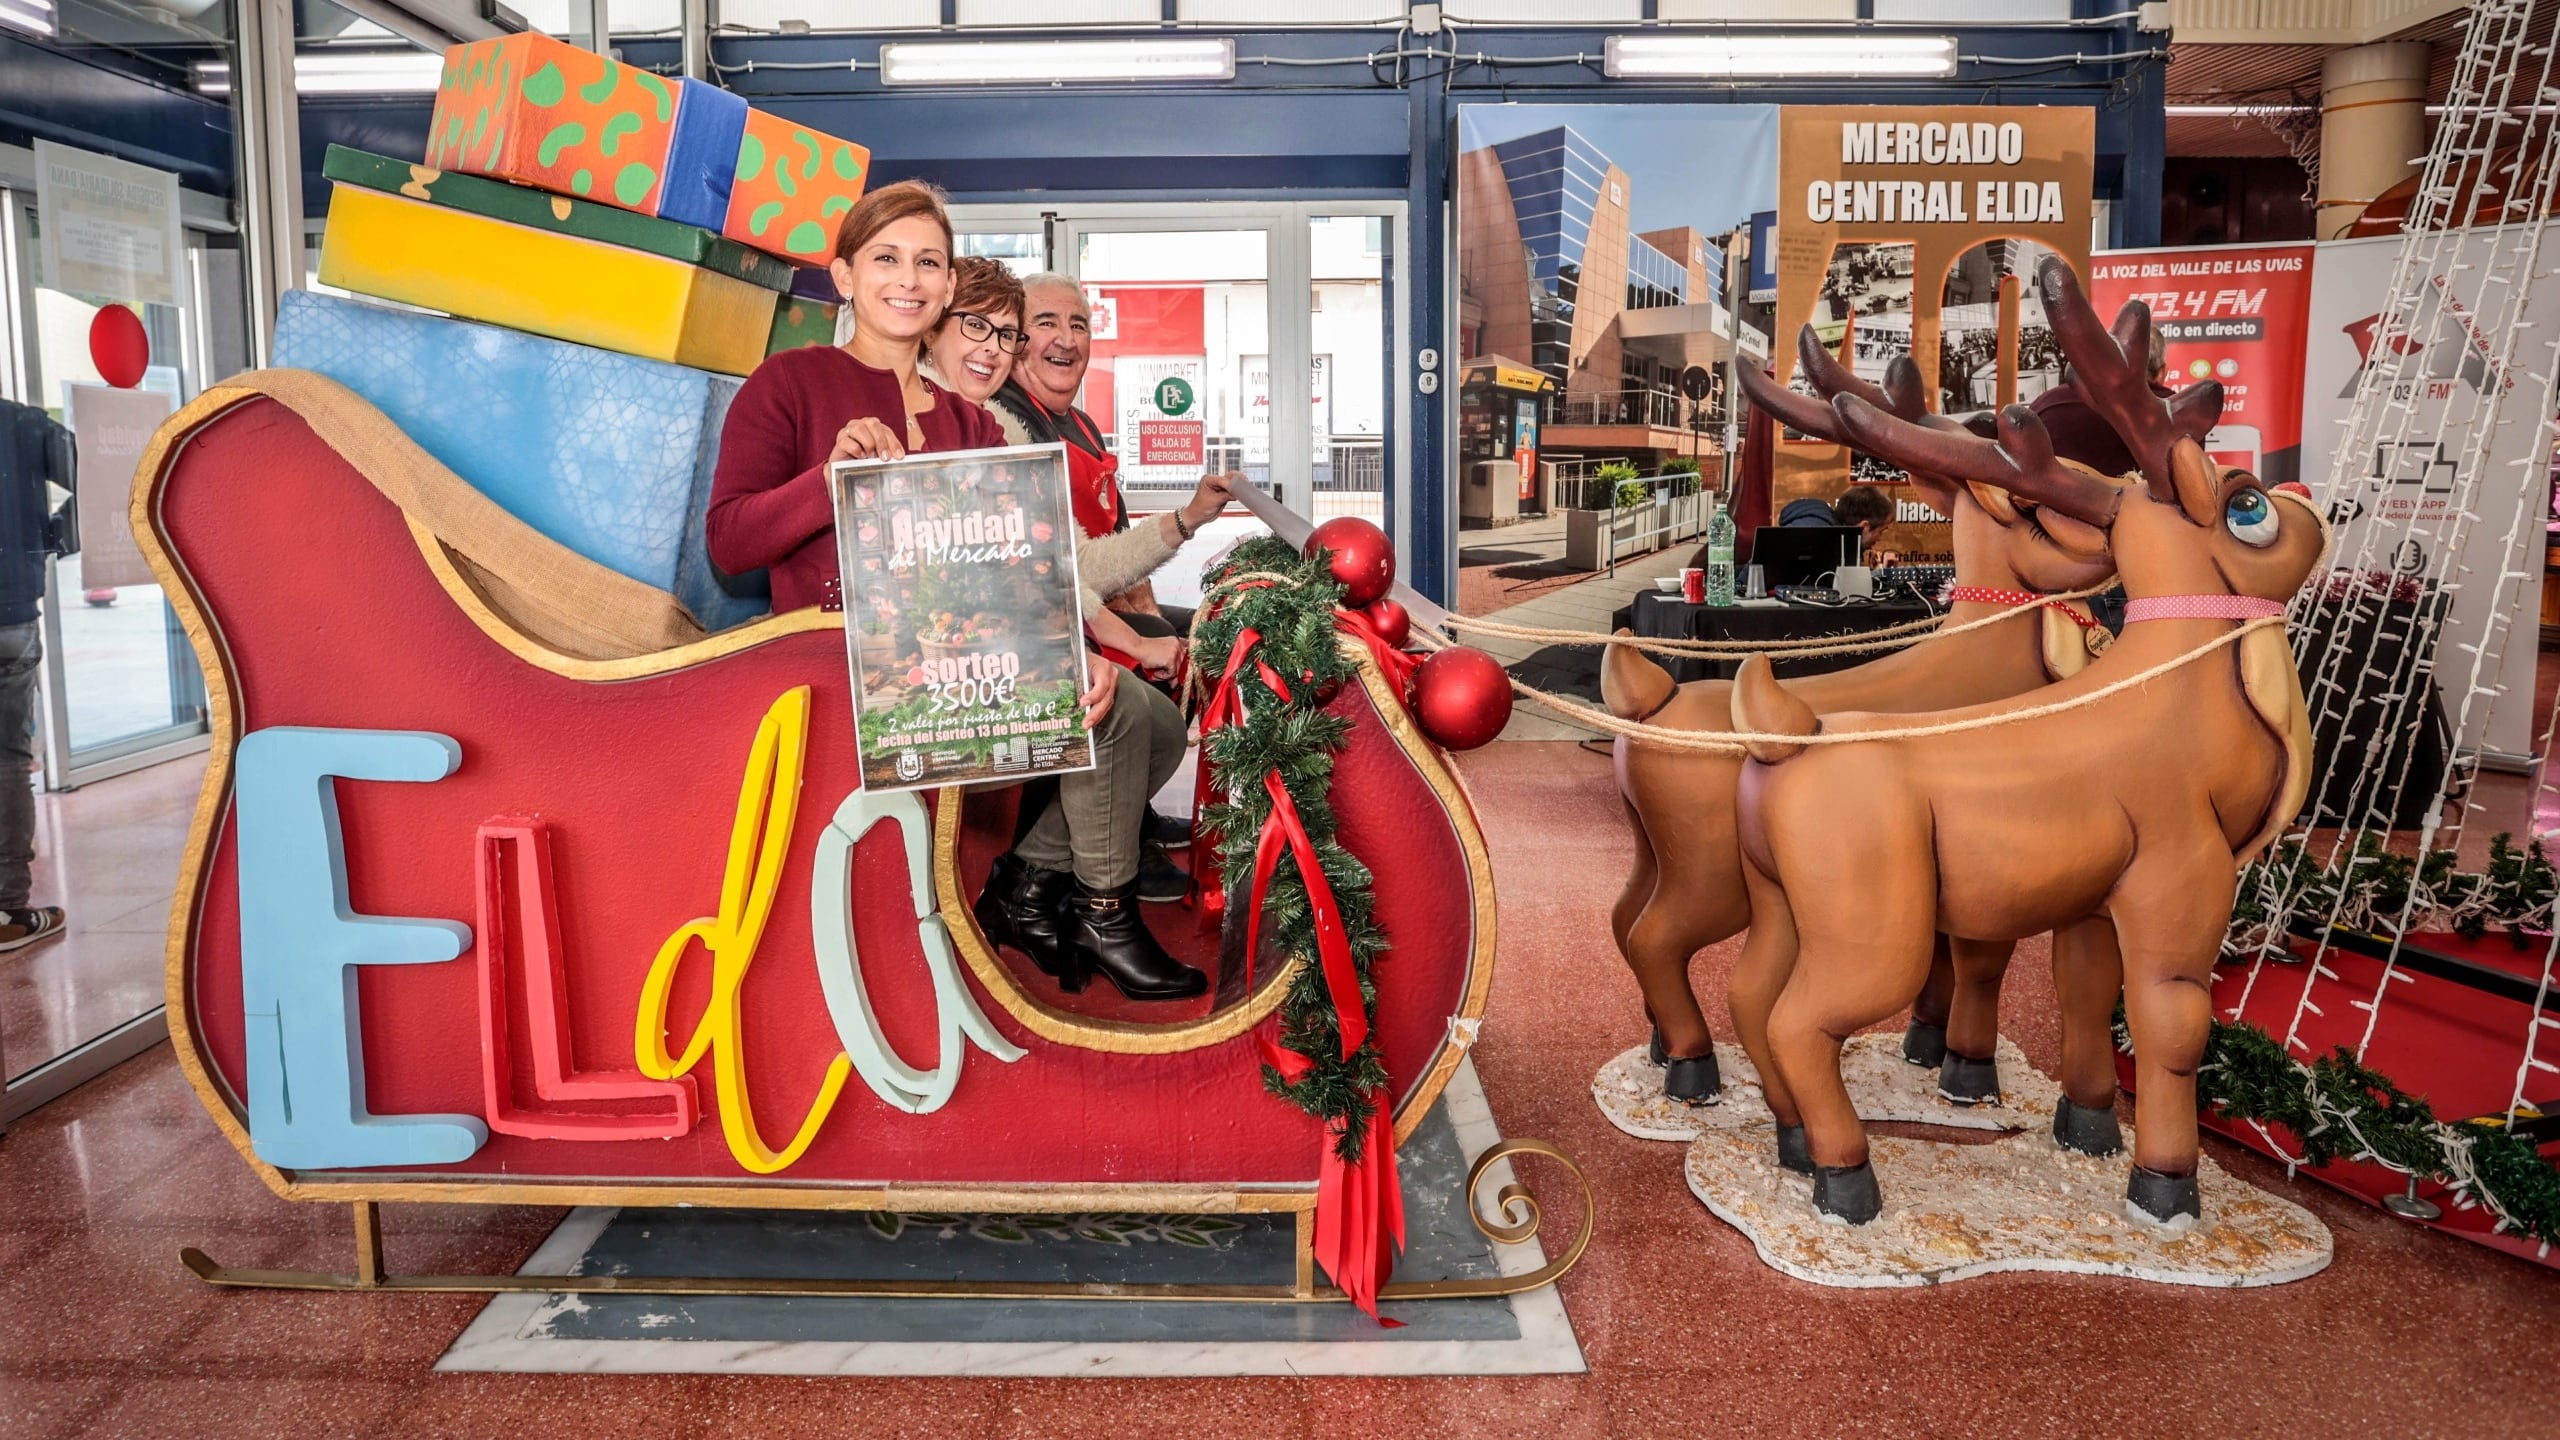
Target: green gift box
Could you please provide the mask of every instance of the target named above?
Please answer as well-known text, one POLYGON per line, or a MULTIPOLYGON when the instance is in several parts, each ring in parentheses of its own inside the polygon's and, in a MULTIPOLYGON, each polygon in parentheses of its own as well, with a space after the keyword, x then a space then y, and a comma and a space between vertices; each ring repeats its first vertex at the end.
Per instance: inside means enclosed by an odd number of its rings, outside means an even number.
POLYGON ((399 195, 489 218, 561 233, 672 258, 779 292, 790 292, 796 267, 784 260, 697 227, 506 182, 427 167, 334 144, 326 152, 322 174, 330 180, 399 195))
POLYGON ((798 296, 784 296, 777 308, 767 348, 767 355, 806 345, 834 343, 838 306, 798 296))

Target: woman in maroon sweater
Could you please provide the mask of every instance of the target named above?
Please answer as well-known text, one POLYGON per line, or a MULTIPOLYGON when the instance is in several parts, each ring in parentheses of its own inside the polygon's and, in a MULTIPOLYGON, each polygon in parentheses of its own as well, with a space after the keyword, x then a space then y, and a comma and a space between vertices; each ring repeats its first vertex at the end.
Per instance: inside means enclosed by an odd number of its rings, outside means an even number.
POLYGON ((767 568, 776 613, 813 606, 843 608, 827 466, 834 461, 1003 446, 1004 434, 989 413, 917 374, 919 343, 939 324, 950 297, 953 236, 936 190, 911 180, 872 191, 847 214, 839 233, 831 275, 856 316, 856 332, 846 346, 804 346, 769 357, 742 386, 726 417, 706 521, 707 547, 714 564, 731 573, 767 568))
MULTIPOLYGON (((952 301, 954 238, 937 189, 911 180, 873 191, 845 215, 830 272, 855 317, 855 335, 844 347, 806 346, 769 357, 741 388, 726 417, 706 521, 709 556, 723 571, 769 570, 776 613, 814 606, 841 611, 844 599, 826 468, 833 462, 1005 446, 1003 430, 986 410, 918 374, 921 344, 939 325, 952 301)), ((1185 748, 1184 720, 1172 702, 1133 682, 1131 702, 1114 706, 1122 667, 1096 662, 1084 703, 1097 754, 1094 768, 1060 777, 1054 800, 995 868, 976 908, 992 939, 1022 950, 1070 992, 1099 972, 1132 999, 1183 999, 1205 992, 1206 976, 1168 955, 1139 918, 1135 883, 1141 811, 1177 769, 1185 748)), ((1204 480, 1213 515, 1226 496, 1222 485, 1204 480)))

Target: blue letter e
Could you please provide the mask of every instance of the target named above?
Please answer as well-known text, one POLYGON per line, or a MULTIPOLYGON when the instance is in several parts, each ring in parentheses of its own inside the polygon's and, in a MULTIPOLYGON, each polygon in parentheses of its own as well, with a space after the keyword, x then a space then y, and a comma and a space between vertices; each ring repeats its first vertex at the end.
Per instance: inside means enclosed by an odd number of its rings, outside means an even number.
POLYGON ((352 915, 333 777, 380 781, 435 781, 453 772, 461 757, 456 740, 432 733, 271 726, 248 735, 239 746, 236 790, 241 953, 251 1139, 259 1158, 285 1169, 330 1169, 458 1162, 487 1141, 486 1124, 470 1115, 373 1116, 365 1110, 363 1057, 355 965, 432 963, 454 959, 471 942, 469 927, 449 921, 352 915))

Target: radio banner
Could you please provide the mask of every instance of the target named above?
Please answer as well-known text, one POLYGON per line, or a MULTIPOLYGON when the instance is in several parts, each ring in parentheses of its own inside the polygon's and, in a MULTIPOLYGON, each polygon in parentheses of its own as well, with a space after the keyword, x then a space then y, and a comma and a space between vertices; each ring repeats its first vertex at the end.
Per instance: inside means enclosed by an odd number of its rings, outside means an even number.
POLYGON ((2101 317, 2111 319, 2128 300, 2145 301, 2167 349, 2163 383, 2175 390, 2211 378, 2223 384, 2226 399, 2221 424, 2208 439, 2207 448, 2219 462, 2248 470, 2271 484, 2301 480, 2304 363, 2312 296, 2313 245, 2305 243, 2111 251, 2092 256, 2089 294, 2101 317))

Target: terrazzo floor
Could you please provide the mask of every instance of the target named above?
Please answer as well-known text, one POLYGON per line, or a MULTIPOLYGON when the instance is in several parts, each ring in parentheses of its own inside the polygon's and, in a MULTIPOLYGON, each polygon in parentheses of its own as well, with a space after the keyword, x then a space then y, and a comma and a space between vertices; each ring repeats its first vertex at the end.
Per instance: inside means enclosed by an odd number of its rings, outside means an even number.
MULTIPOLYGON (((24 1121, 0 1141, 0 1437, 74 1436, 512 1437, 1069 1436, 1232 1436, 2105 1435, 2542 1436, 2560 1413, 2560 1274, 2407 1226, 2216 1140, 2206 1142, 2226 1170, 2310 1209, 2334 1234, 2335 1263, 2299 1283, 2243 1292, 2177 1289, 2112 1278, 2019 1274, 1896 1292, 1827 1290, 1779 1275, 1687 1192, 1680 1147, 1621 1135, 1591 1102, 1591 1075, 1643 1034, 1635 991, 1607 940, 1606 914, 1626 868, 1626 842, 1605 759, 1564 743, 1495 745, 1460 762, 1486 822, 1503 906, 1492 1011, 1473 1059, 1503 1134, 1550 1139, 1579 1158, 1598 1194, 1600 1234, 1561 1290, 1588 1372, 1494 1377, 1270 1376, 1232 1379, 880 1378, 439 1373, 432 1368, 483 1307, 476 1297, 216 1293, 179 1269, 177 1249, 201 1244, 235 1265, 344 1265, 346 1211, 277 1200, 247 1172, 199 1109, 163 1048, 24 1121)), ((387 1206, 388 1258, 397 1269, 514 1269, 534 1253, 563 1211, 387 1206)), ((2004 993, 2003 1028, 2039 1067, 2059 1063, 2042 945, 2028 944, 2004 993)), ((1552 1215, 1570 1209, 1562 1177, 1523 1167, 1552 1215)), ((1697 962, 1701 991, 1719 988, 1736 948, 1727 944, 1697 962)))

